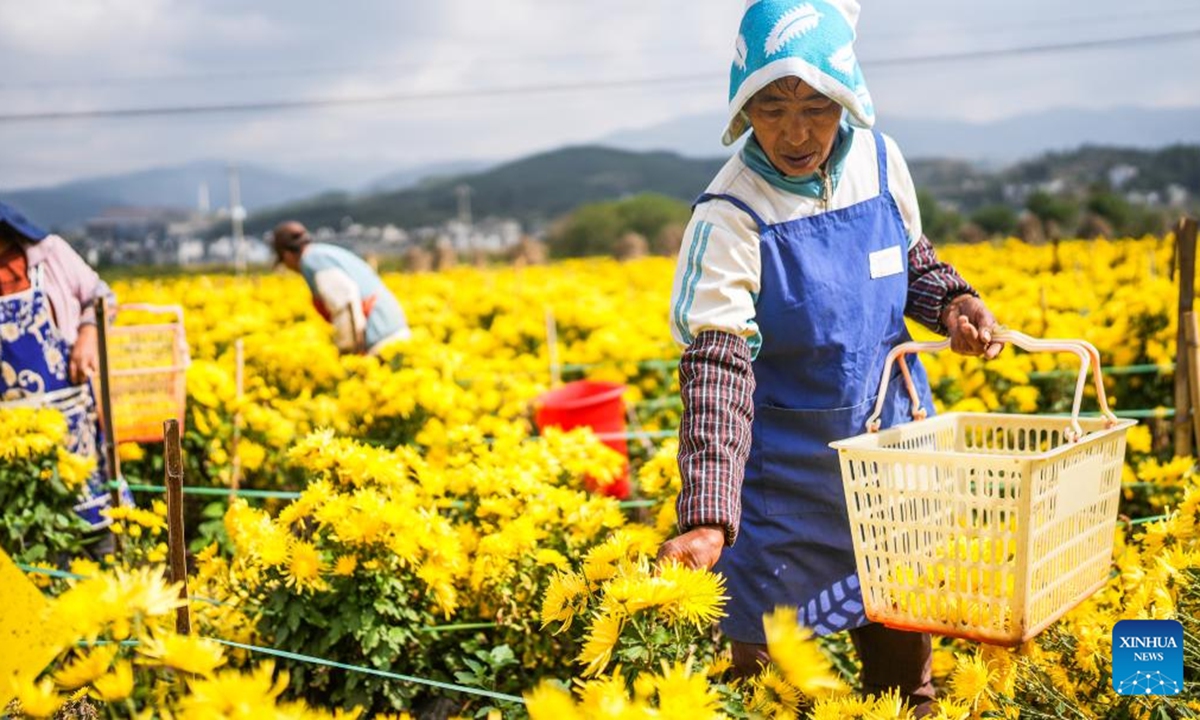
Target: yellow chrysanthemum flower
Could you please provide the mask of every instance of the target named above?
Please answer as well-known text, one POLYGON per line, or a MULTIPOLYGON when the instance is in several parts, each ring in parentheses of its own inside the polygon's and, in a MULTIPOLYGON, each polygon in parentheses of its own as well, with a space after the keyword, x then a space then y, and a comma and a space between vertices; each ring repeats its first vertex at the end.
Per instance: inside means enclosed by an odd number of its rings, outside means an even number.
POLYGON ((337 576, 348 576, 353 575, 358 565, 358 558, 354 555, 342 555, 337 558, 333 570, 333 574, 337 576))
POLYGON ((578 709, 574 700, 569 692, 550 681, 544 681, 525 695, 527 712, 532 720, 581 720, 584 716, 578 709))
POLYGON ((132 694, 134 685, 134 678, 131 664, 125 660, 117 664, 110 673, 96 679, 93 683, 94 692, 99 699, 106 702, 118 702, 124 700, 132 694))
POLYGON ((54 673, 53 677, 55 682, 64 689, 72 690, 88 684, 108 671, 117 652, 117 645, 93 647, 90 651, 80 653, 75 659, 54 673))
POLYGON ((765 717, 772 718, 796 718, 801 700, 801 692, 785 680, 773 665, 764 666, 761 672, 750 680, 748 685, 749 695, 747 702, 748 709, 765 717))
POLYGON ((957 667, 951 677, 950 686, 950 698, 965 702, 973 710, 977 708, 981 702, 987 698, 990 687, 995 678, 982 654, 977 653, 965 659, 960 659, 957 667))
POLYGON ((264 662, 248 673, 234 670, 224 670, 209 678, 188 681, 189 693, 179 701, 179 717, 183 720, 201 720, 205 718, 230 717, 247 718, 276 717, 276 700, 287 686, 288 676, 284 671, 274 678, 274 665, 270 662, 264 662))
POLYGON ((724 715, 719 710, 721 700, 715 691, 710 687, 704 673, 693 673, 690 661, 685 663, 665 664, 661 674, 652 677, 652 686, 657 695, 657 707, 660 717, 675 720, 716 720, 724 715))
POLYGON ((145 638, 138 648, 138 653, 144 657, 143 664, 156 663, 189 673, 209 677, 213 674, 214 670, 225 662, 223 646, 215 641, 195 635, 179 635, 172 633, 162 633, 145 638))
POLYGON ((812 631, 799 625, 796 610, 788 607, 781 607, 764 616, 763 622, 770 656, 788 682, 810 697, 818 698, 845 693, 849 690, 834 671, 830 662, 815 641, 812 631))
POLYGON ((323 589, 325 586, 321 578, 323 563, 320 553, 312 543, 305 541, 295 540, 290 545, 286 579, 287 584, 301 591, 323 589))
POLYGON ((568 570, 570 566, 567 558, 557 551, 549 548, 538 549, 533 560, 540 566, 552 566, 561 571, 568 570))
POLYGON ((552 577, 545 593, 541 610, 542 628, 552 623, 561 622, 562 624, 555 634, 563 632, 570 626, 574 618, 585 609, 590 592, 587 580, 578 574, 567 572, 559 572, 552 577))
POLYGON ((584 639, 584 645, 577 659, 581 663, 587 665, 581 675, 588 677, 597 675, 607 667, 625 624, 625 617, 616 613, 596 613, 584 639))
POLYGON ((53 682, 47 677, 37 683, 19 683, 16 689, 16 699, 23 714, 36 718, 44 718, 52 716, 64 702, 64 698, 57 693, 53 682))
POLYGON ((724 594, 724 580, 722 576, 705 569, 691 569, 679 563, 669 562, 659 568, 659 577, 674 588, 677 601, 666 606, 667 612, 683 621, 699 627, 709 625, 723 616, 724 605, 727 598, 724 594))

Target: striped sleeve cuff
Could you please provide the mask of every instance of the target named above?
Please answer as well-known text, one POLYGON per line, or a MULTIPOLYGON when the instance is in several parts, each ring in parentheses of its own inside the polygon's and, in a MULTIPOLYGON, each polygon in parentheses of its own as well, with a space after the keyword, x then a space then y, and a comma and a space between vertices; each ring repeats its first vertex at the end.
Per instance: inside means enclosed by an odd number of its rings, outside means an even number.
POLYGON ((923 235, 909 251, 909 283, 905 314, 923 326, 943 336, 949 335, 941 319, 942 312, 952 299, 963 294, 979 295, 952 266, 939 260, 932 243, 923 235))
POLYGON ((684 352, 678 369, 684 408, 681 424, 678 460, 682 482, 677 508, 681 532, 702 525, 723 526, 728 546, 736 540, 741 511, 741 490, 750 447, 754 384, 750 346, 744 338, 730 333, 709 330, 700 333, 684 352))

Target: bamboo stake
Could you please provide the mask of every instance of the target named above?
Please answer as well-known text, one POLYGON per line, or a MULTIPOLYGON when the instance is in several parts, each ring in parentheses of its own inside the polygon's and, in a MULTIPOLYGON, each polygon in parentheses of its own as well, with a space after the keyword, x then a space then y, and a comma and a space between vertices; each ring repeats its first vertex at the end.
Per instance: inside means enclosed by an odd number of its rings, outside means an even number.
POLYGON ((236 498, 236 492, 240 486, 241 464, 239 452, 242 418, 241 408, 244 391, 244 340, 240 338, 235 341, 235 379, 237 408, 233 420, 232 448, 231 499, 236 498))
POLYGON ((190 616, 188 602, 185 540, 182 491, 183 475, 179 427, 178 421, 173 418, 164 422, 165 462, 165 480, 167 500, 168 540, 171 581, 180 583, 180 596, 184 603, 176 612, 176 632, 182 635, 190 634, 190 616))
POLYGON ((1046 287, 1043 284, 1039 289, 1039 303, 1041 315, 1041 337, 1046 337, 1048 333, 1048 300, 1046 287))
POLYGON ((546 306, 545 311, 545 317, 547 332, 547 343, 549 358, 550 380, 551 387, 556 387, 562 383, 561 370, 558 353, 557 326, 553 310, 550 306, 546 306))
POLYGON ((1191 424, 1192 405, 1188 379, 1190 374, 1185 317, 1194 308, 1197 225, 1196 219, 1184 216, 1180 221, 1176 233, 1176 255, 1179 271, 1179 282, 1177 347, 1174 396, 1176 412, 1174 422, 1175 454, 1181 456, 1191 455, 1193 451, 1191 424))
POLYGON ((1200 449, 1200 413, 1195 412, 1195 408, 1200 408, 1200 322, 1194 312, 1187 312, 1183 319, 1187 341, 1188 372, 1191 406, 1193 410, 1192 423, 1194 446, 1200 449))
MULTIPOLYGON (((110 384, 110 370, 107 338, 108 320, 108 308, 104 297, 96 299, 96 321, 98 345, 99 366, 100 419, 104 435, 104 445, 102 449, 106 463, 106 479, 110 485, 110 507, 115 508, 121 507, 121 493, 116 483, 121 477, 115 427, 113 417, 110 384)), ((119 557, 123 554, 124 540, 122 536, 114 533, 114 556, 119 557)))

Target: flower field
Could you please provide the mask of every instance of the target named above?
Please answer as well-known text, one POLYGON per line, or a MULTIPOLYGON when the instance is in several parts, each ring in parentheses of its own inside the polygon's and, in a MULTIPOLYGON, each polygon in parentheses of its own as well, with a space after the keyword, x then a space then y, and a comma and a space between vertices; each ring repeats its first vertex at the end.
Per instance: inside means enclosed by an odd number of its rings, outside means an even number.
MULTIPOLYGON (((728 649, 712 627, 725 602, 718 575, 651 564, 658 545, 673 532, 679 402, 667 313, 674 260, 651 258, 624 263, 598 260, 519 268, 460 268, 436 274, 384 274, 413 324, 413 339, 374 358, 338 356, 300 278, 197 276, 115 283, 120 301, 183 305, 191 354, 184 448, 192 635, 173 632, 178 590, 163 579, 167 532, 161 494, 163 455, 159 445, 121 445, 122 468, 140 504, 113 513, 124 547, 117 557, 84 560, 67 510, 88 466, 56 448, 64 428, 53 413, 32 410, 0 415, 0 489, 5 525, 0 544, 48 595, 50 668, 15 685, 14 717, 301 717, 503 716, 540 718, 719 717, 907 718, 897 698, 856 696, 856 661, 844 635, 817 641, 784 610, 764 619, 776 664, 751 682, 730 681, 728 649), (634 503, 588 491, 622 476, 626 460, 585 430, 538 432, 530 409, 557 372, 564 381, 585 378, 626 383, 634 503), (244 348, 243 389, 238 391, 235 342, 244 348)), ((1171 718, 1200 716, 1192 682, 1200 682, 1200 495, 1190 458, 1174 458, 1164 406, 1172 404, 1176 287, 1171 275, 1173 241, 1167 238, 1062 242, 1055 266, 1054 248, 1016 242, 940 249, 981 293, 1002 324, 1035 336, 1085 338, 1100 349, 1106 368, 1125 368, 1105 378, 1113 409, 1143 420, 1129 434, 1114 572, 1106 587, 1034 640, 1012 650, 935 637, 934 669, 944 718, 1171 718), (1110 688, 1111 627, 1125 618, 1177 618, 1184 624, 1188 689, 1177 696, 1121 696, 1110 688)), ((940 410, 1058 413, 1070 409, 1074 356, 1008 351, 987 363, 946 353, 924 358, 940 410)), ((144 319, 126 312, 120 324, 144 319)))

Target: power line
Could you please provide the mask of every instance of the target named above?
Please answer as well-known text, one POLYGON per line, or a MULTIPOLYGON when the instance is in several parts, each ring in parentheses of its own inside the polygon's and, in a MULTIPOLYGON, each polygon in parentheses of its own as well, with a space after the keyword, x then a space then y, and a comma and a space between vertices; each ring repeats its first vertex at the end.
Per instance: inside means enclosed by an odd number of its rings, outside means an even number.
MULTIPOLYGON (((934 37, 913 34, 910 30, 889 30, 882 32, 869 32, 872 41, 884 38, 902 38, 916 45, 927 44, 952 32, 955 39, 1007 32, 1052 31, 1059 33, 1074 33, 1085 27, 1135 22, 1149 18, 1156 22, 1170 25, 1192 20, 1200 10, 1199 6, 1178 9, 1179 13, 1159 13, 1149 14, 1144 7, 1134 14, 1127 13, 1100 15, 1095 14, 1059 16, 1041 19, 1035 22, 1009 23, 989 23, 986 27, 965 29, 958 27, 935 26, 923 30, 932 29, 934 37)), ((1155 28, 1137 28, 1142 32, 1157 32, 1155 28)), ((860 37, 867 37, 869 33, 860 30, 860 37)))
POLYGON ((945 61, 970 60, 1007 56, 1040 54, 1054 52, 1065 52, 1108 47, 1126 46, 1186 39, 1200 37, 1200 29, 1192 29, 1157 34, 1050 44, 1036 45, 1012 48, 970 51, 930 55, 919 55, 884 59, 873 62, 866 59, 862 60, 863 65, 870 67, 899 66, 945 61))
MULTIPOLYGON (((466 89, 417 93, 396 93, 365 97, 325 98, 216 104, 58 111, 0 114, 0 123, 210 114, 308 109, 459 99, 622 90, 646 87, 681 86, 714 82, 718 76, 711 74, 682 75, 493 88, 466 89)), ((863 60, 864 65, 872 69, 951 61, 974 60, 1000 57, 1074 51, 1200 38, 1200 28, 1164 33, 1063 43, 929 55, 919 55, 863 60)))
MULTIPOLYGON (((149 84, 167 82, 175 83, 217 81, 269 79, 275 78, 349 74, 359 73, 364 74, 423 68, 427 64, 417 61, 363 65, 319 66, 281 68, 262 68, 254 70, 234 70, 199 73, 183 73, 168 75, 120 76, 64 80, 36 80, 17 82, 0 82, 0 90, 25 89, 41 90, 59 88, 149 84)), ((627 55, 604 52, 585 53, 581 53, 499 57, 486 57, 487 65, 503 64, 546 63, 568 60, 599 59, 610 59, 627 55)), ((697 51, 696 47, 686 48, 663 48, 646 51, 646 55, 677 57, 684 53, 697 51)))
MULTIPOLYGON (((328 75, 367 74, 418 68, 423 66, 422 62, 409 61, 395 63, 247 69, 192 73, 135 76, 117 76, 54 80, 0 81, 0 90, 19 90, 23 89, 44 90, 60 88, 222 81, 250 81, 266 79, 328 75)), ((488 64, 519 64, 591 59, 600 60, 625 56, 629 53, 591 52, 554 54, 486 58, 488 64)), ((1081 25, 1093 25, 1142 18, 1145 13, 1137 15, 1096 15, 1056 18, 1072 30, 1078 30, 1081 25)), ((1021 24, 994 25, 965 34, 972 36, 985 33, 1054 29, 1054 25, 1025 23, 1021 24)), ((696 54, 700 49, 695 47, 657 48, 644 50, 639 54, 650 57, 661 56, 679 57, 687 53, 696 54)), ((913 34, 904 32, 873 34, 872 38, 891 37, 904 37, 911 40, 913 34)), ((1191 18, 1200 7, 1183 11, 1191 18)), ((1163 21, 1163 17, 1159 14, 1154 20, 1163 21)), ((963 36, 962 31, 956 31, 956 35, 963 36)))
POLYGON ((505 88, 487 88, 419 93, 398 93, 367 97, 333 98, 319 98, 289 101, 267 101, 263 102, 106 109, 74 111, 55 111, 0 115, 0 123, 78 119, 162 116, 303 109, 471 98, 601 91, 664 85, 679 85, 713 81, 713 75, 684 75, 653 78, 643 78, 575 83, 517 86, 505 88))

